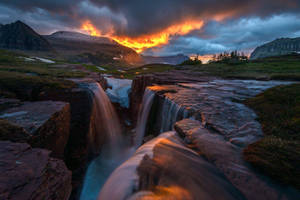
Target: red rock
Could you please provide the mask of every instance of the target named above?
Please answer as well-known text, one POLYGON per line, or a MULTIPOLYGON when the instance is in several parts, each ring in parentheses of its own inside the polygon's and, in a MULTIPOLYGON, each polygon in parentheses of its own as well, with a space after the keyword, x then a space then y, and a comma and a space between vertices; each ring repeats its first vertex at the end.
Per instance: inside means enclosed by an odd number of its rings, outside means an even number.
MULTIPOLYGON (((45 101, 41 102, 24 102, 22 106, 14 107, 6 110, 0 114, 0 117, 17 126, 23 128, 27 134, 26 135, 27 139, 28 140, 24 141, 24 136, 21 141, 16 141, 14 135, 7 135, 3 138, 4 136, 0 133, 2 141, 4 139, 16 142, 24 142, 28 143, 33 147, 45 148, 52 151, 52 156, 60 158, 64 158, 64 151, 69 137, 70 121, 70 107, 68 103, 63 102, 45 101)), ((26 133, 19 133, 22 134, 26 133)))
POLYGON ((63 161, 50 157, 50 152, 42 149, 32 148, 27 144, 23 143, 14 143, 7 141, 0 141, 0 195, 0 199, 13 200, 68 200, 71 190, 71 172, 66 167, 63 161))

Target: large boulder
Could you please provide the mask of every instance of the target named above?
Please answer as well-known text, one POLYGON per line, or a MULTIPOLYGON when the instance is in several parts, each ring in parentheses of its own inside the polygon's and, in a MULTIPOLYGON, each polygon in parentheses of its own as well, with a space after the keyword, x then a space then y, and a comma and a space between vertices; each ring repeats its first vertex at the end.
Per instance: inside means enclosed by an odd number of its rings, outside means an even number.
POLYGON ((0 141, 0 195, 0 199, 13 200, 68 200, 71 190, 71 172, 66 167, 63 161, 50 157, 50 152, 42 149, 32 148, 27 144, 23 143, 14 143, 7 141, 0 141))
POLYGON ((7 130, 0 133, 0 138, 3 140, 9 140, 15 142, 24 142, 28 143, 33 147, 45 148, 52 151, 52 156, 60 158, 64 158, 64 151, 69 137, 70 121, 70 108, 69 103, 62 102, 48 101, 43 101, 39 102, 24 102, 23 105, 7 109, 0 113, 0 118, 4 119, 8 123, 1 123, 6 124, 7 130))

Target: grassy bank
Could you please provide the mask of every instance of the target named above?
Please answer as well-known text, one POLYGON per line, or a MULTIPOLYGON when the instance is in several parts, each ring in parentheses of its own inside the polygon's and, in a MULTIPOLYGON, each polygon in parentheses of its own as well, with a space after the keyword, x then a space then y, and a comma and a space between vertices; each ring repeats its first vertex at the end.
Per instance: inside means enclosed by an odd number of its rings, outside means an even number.
POLYGON ((63 78, 73 78, 84 77, 85 73, 68 68, 64 67, 59 67, 59 63, 51 64, 45 63, 37 61, 27 61, 23 58, 28 57, 22 54, 4 50, 0 50, 0 96, 6 97, 17 98, 24 100, 30 100, 35 95, 37 95, 41 92, 48 90, 61 90, 73 88, 76 84, 71 81, 66 80, 63 78))
POLYGON ((262 125, 262 127, 265 137, 261 140, 248 146, 244 151, 244 158, 248 161, 255 167, 264 173, 284 184, 289 184, 299 189, 300 189, 300 169, 299 171, 300 163, 300 84, 292 84, 294 85, 280 86, 270 89, 259 95, 251 99, 245 101, 246 105, 255 110, 258 116, 258 119, 262 125))
POLYGON ((116 77, 129 79, 133 79, 138 75, 155 73, 156 72, 163 72, 171 70, 175 68, 175 66, 164 64, 148 64, 150 65, 145 65, 140 67, 130 68, 115 67, 109 66, 101 66, 102 69, 104 69, 104 70, 98 69, 100 68, 95 65, 84 65, 86 69, 92 72, 97 72, 103 74, 110 74, 116 77))
POLYGON ((189 69, 194 71, 201 72, 205 75, 216 76, 226 78, 232 78, 255 79, 262 79, 269 80, 267 79, 290 80, 300 80, 300 55, 288 55, 286 56, 268 58, 242 63, 231 64, 223 63, 216 63, 206 64, 194 66, 190 66, 178 67, 180 69, 189 69))

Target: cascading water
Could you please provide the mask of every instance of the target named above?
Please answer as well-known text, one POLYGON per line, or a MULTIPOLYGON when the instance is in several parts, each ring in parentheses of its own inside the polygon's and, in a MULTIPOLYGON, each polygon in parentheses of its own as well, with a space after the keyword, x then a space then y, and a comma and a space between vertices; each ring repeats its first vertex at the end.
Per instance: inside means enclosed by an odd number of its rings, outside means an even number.
POLYGON ((121 129, 118 117, 109 99, 104 91, 101 86, 97 83, 92 83, 87 86, 93 92, 93 110, 91 122, 90 127, 90 132, 89 139, 91 148, 94 153, 102 153, 94 160, 93 160, 89 166, 85 176, 83 188, 80 197, 81 200, 92 200, 96 199, 98 194, 106 180, 113 170, 121 164, 126 158, 124 148, 126 148, 126 139, 124 139, 121 133, 121 129))
MULTIPOLYGON (((149 114, 152 106, 155 95, 156 94, 152 91, 148 89, 146 89, 143 97, 142 104, 140 108, 137 124, 136 129, 135 139, 134 142, 134 146, 128 151, 126 159, 133 155, 133 154, 136 150, 142 143, 148 119, 149 114)), ((112 194, 114 188, 110 186, 116 184, 119 186, 125 181, 114 179, 114 175, 113 177, 110 177, 103 187, 103 189, 100 193, 98 199, 103 199, 103 200, 107 199, 107 195, 112 194)), ((128 168, 123 176, 127 176, 127 178, 130 178, 135 179, 132 175, 132 171, 128 168)), ((115 196, 124 196, 127 192, 123 191, 125 193, 121 194, 115 194, 115 196)), ((120 187, 126 187, 126 185, 124 185, 120 187)))
POLYGON ((152 91, 146 88, 143 98, 142 103, 142 105, 140 109, 138 119, 136 128, 135 147, 138 148, 142 143, 145 133, 145 131, 148 119, 149 113, 151 109, 153 102, 154 96, 155 98, 155 93, 152 91))
POLYGON ((119 120, 117 115, 108 97, 105 92, 102 88, 98 83, 92 83, 88 86, 93 92, 94 97, 93 100, 93 104, 92 117, 90 127, 90 133, 89 137, 90 143, 92 148, 95 153, 99 153, 100 151, 101 143, 103 143, 103 139, 107 140, 106 141, 105 147, 106 153, 114 153, 113 151, 117 149, 121 143, 122 139, 121 129, 119 120))
POLYGON ((101 153, 96 159, 92 161, 87 170, 82 191, 80 197, 81 200, 95 200, 105 182, 114 169, 118 167, 122 163, 129 158, 142 143, 145 132, 148 117, 153 101, 155 94, 152 90, 146 89, 143 98, 143 102, 139 114, 136 130, 135 140, 133 146, 130 145, 129 138, 122 137, 119 120, 109 99, 99 84, 90 84, 89 88, 93 91, 94 100, 93 117, 91 121, 91 127, 90 140, 92 148, 95 152, 99 153, 101 149, 101 153), (106 142, 100 150, 100 147, 103 142, 104 137, 106 142))
POLYGON ((188 117, 188 113, 184 107, 182 107, 177 104, 171 100, 167 98, 164 99, 164 100, 161 117, 161 124, 160 133, 161 133, 173 130, 173 127, 176 122, 184 118, 186 118, 188 117))

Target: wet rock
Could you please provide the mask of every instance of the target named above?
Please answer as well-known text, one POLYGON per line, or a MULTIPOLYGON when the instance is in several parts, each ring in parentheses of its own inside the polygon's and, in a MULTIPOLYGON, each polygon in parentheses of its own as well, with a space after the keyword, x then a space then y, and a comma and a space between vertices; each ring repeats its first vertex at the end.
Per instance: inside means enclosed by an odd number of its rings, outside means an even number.
POLYGON ((125 197, 129 199, 180 199, 204 199, 208 200, 213 199, 244 199, 243 195, 216 169, 213 165, 209 163, 195 152, 185 147, 183 142, 175 132, 168 132, 162 134, 154 139, 141 146, 133 156, 116 170, 113 173, 103 188, 98 199, 124 199, 125 197))
POLYGON ((240 102, 254 96, 267 89, 282 84, 289 84, 292 82, 268 81, 242 80, 220 80, 216 79, 211 81, 195 83, 180 83, 176 85, 164 85, 160 86, 164 91, 168 88, 177 93, 172 92, 160 93, 159 87, 150 87, 148 88, 156 92, 157 96, 162 99, 157 107, 159 108, 153 118, 155 127, 156 126, 161 123, 160 127, 154 128, 154 131, 159 132, 171 130, 175 122, 184 118, 192 117, 200 121, 203 126, 221 135, 223 135, 226 140, 241 146, 245 146, 254 142, 261 138, 263 135, 260 124, 256 119, 257 117, 253 110, 252 110, 240 102), (167 126, 161 126, 167 123, 167 126))
POLYGON ((1 139, 6 140, 17 142, 27 142, 33 147, 45 148, 52 151, 52 156, 60 158, 64 158, 64 151, 69 137, 70 119, 70 107, 68 103, 63 102, 45 101, 40 102, 24 102, 21 106, 10 108, 0 113, 0 118, 4 119, 8 122, 19 128, 14 130, 11 128, 13 134, 5 134, 1 133, 1 139))
POLYGON ((63 161, 50 157, 50 152, 42 149, 32 148, 27 144, 23 143, 12 143, 8 141, 0 141, 0 195, 0 199, 13 200, 67 200, 71 191, 71 172, 66 167, 63 161))
POLYGON ((132 114, 132 118, 135 122, 137 117, 137 116, 145 89, 146 87, 151 86, 158 84, 159 85, 168 84, 189 83, 198 82, 202 82, 214 79, 213 77, 201 77, 195 72, 186 71, 178 70, 172 70, 172 71, 160 73, 146 74, 148 75, 137 76, 133 81, 132 86, 132 90, 130 96, 130 109, 132 114))
POLYGON ((300 193, 294 189, 282 186, 259 174, 250 167, 248 163, 245 162, 242 156, 242 148, 231 143, 225 140, 223 136, 212 131, 204 127, 197 121, 190 119, 186 119, 175 124, 175 129, 180 132, 182 137, 186 138, 190 141, 187 145, 205 157, 209 161, 215 165, 227 178, 236 188, 238 188, 247 199, 296 199, 299 197, 300 193))

